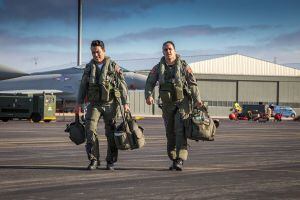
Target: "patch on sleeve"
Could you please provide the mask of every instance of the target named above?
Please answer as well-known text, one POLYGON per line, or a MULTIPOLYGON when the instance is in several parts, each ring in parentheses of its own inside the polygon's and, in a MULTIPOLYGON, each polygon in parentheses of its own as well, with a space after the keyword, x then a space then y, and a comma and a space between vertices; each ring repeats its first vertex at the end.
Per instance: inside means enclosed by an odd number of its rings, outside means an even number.
POLYGON ((150 72, 152 74, 156 74, 156 68, 154 66, 150 72))
POLYGON ((187 73, 192 73, 192 68, 189 66, 187 66, 186 69, 187 73))

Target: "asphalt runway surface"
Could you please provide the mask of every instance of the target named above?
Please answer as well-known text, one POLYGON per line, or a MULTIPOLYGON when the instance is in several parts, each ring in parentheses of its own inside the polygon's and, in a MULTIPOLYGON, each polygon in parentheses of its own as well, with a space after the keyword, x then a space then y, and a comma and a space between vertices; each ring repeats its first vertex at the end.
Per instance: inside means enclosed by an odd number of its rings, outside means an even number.
POLYGON ((184 164, 184 171, 169 171, 170 162, 166 153, 166 141, 162 118, 147 118, 138 122, 144 127, 147 144, 141 149, 123 151, 119 151, 119 159, 114 171, 105 171, 106 140, 104 132, 103 122, 99 125, 98 130, 100 137, 101 161, 101 169, 90 171, 86 170, 88 163, 84 145, 77 146, 69 141, 68 134, 64 132, 66 122, 34 123, 27 121, 18 121, 0 122, 0 200, 21 199, 35 200, 60 199, 165 199, 294 199, 300 199, 300 123, 292 121, 273 122, 261 123, 255 122, 222 120, 214 142, 202 142, 189 141, 189 158, 184 164))

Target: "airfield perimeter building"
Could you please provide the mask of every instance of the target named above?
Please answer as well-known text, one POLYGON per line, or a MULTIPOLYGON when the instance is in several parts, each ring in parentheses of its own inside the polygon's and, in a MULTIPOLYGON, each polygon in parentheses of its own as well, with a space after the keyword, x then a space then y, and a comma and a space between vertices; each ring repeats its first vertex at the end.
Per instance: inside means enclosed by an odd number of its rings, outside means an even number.
MULTIPOLYGON (((241 104, 256 104, 260 102, 267 104, 273 103, 280 105, 288 105, 293 107, 299 116, 300 112, 300 70, 277 64, 238 54, 233 54, 195 62, 190 62, 187 60, 192 69, 197 80, 201 95, 202 100, 208 102, 209 108, 211 115, 223 116, 227 117, 234 102, 238 102, 241 104)), ((155 106, 149 111, 155 114, 161 114, 160 110, 155 106)), ((143 109, 139 112, 137 108, 135 113, 140 113, 147 111, 147 109, 143 109)), ((135 102, 133 107, 139 106, 135 102)))
POLYGON ((262 102, 266 104, 274 103, 280 105, 288 105, 298 109, 297 113, 300 114, 300 70, 269 62, 241 55, 237 54, 217 58, 193 63, 190 63, 198 83, 202 99, 207 101, 214 114, 220 115, 229 114, 228 107, 232 107, 234 102, 238 102, 241 104, 257 104, 258 102, 262 102))

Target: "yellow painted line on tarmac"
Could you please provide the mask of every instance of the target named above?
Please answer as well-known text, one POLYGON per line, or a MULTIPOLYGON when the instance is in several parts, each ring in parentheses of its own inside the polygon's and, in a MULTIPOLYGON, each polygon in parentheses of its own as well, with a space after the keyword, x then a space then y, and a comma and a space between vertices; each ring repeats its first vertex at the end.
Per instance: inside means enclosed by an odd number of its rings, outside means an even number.
POLYGON ((137 120, 142 120, 146 117, 138 116, 134 116, 134 119, 137 120))

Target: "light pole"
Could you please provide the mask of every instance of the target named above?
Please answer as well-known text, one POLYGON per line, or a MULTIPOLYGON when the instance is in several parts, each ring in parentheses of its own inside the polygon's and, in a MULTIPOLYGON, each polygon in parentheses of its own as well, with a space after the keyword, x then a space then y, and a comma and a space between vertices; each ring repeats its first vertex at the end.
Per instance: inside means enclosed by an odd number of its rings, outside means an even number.
POLYGON ((82 36, 82 8, 83 0, 78 0, 78 42, 77 59, 77 64, 78 66, 81 65, 81 52, 82 36))

